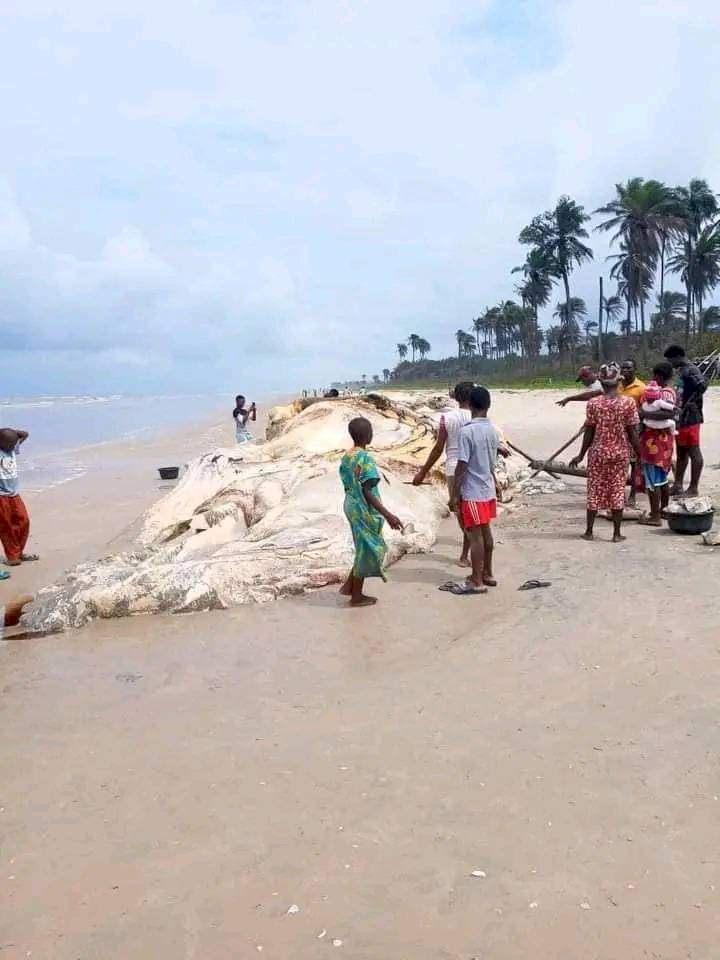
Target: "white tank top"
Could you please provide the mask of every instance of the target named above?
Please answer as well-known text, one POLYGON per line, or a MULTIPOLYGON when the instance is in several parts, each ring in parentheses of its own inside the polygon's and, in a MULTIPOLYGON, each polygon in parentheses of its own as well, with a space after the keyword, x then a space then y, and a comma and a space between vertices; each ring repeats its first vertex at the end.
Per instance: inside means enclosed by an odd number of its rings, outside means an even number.
POLYGON ((462 426, 471 420, 471 411, 459 408, 443 415, 440 422, 444 425, 447 432, 446 449, 445 447, 446 459, 446 477, 454 476, 456 466, 458 458, 459 446, 459 433, 462 426))

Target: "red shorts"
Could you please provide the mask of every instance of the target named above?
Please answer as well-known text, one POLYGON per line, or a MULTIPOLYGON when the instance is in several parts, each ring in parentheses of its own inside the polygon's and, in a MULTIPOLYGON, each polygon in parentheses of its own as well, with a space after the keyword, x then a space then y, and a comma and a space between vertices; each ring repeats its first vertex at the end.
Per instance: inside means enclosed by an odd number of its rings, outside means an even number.
POLYGON ((692 447, 699 446, 700 442, 700 430, 701 424, 696 424, 691 426, 681 427, 676 436, 676 441, 677 447, 692 447))
POLYGON ((464 529, 470 529, 477 526, 484 526, 489 524, 492 520, 496 518, 496 499, 485 501, 461 501, 462 520, 464 529))

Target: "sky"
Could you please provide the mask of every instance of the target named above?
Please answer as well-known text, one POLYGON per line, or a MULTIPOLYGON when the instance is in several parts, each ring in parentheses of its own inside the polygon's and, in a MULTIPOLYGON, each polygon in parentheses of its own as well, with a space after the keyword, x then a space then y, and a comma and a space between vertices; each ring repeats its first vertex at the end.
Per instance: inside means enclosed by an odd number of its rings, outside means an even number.
MULTIPOLYGON (((396 343, 414 332, 430 341, 434 358, 454 352, 454 334, 487 306, 514 295, 512 268, 525 258, 516 238, 522 227, 566 192, 591 211, 613 197, 615 183, 638 175, 680 184, 699 175, 720 191, 720 90, 716 70, 720 13, 716 0, 162 0, 5 0, 0 45, 0 395, 215 392, 261 395, 380 373, 397 362, 396 343)), ((597 304, 597 277, 608 273, 606 240, 593 237, 596 261, 573 276, 571 292, 597 304)))

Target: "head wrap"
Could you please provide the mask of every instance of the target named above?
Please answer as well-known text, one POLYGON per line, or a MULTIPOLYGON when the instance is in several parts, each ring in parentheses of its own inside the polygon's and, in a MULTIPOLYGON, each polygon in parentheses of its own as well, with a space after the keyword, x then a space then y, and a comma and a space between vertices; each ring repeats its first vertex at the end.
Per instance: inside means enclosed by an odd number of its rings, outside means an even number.
POLYGON ((603 385, 613 386, 617 384, 619 379, 620 373, 619 365, 615 362, 611 361, 600 366, 599 371, 599 378, 603 385))

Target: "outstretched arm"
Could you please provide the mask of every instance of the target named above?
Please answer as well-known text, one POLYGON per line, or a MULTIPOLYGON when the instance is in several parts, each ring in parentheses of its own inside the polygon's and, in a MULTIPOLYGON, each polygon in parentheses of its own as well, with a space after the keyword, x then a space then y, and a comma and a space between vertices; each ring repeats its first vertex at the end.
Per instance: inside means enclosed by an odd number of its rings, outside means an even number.
POLYGON ((447 430, 443 419, 441 420, 438 432, 437 440, 431 450, 425 463, 417 472, 413 480, 414 485, 421 485, 429 472, 441 456, 445 448, 447 437, 447 430))
POLYGON ((602 395, 603 391, 596 389, 591 390, 586 390, 580 393, 572 395, 556 402, 556 405, 563 407, 570 402, 585 402, 602 395))

